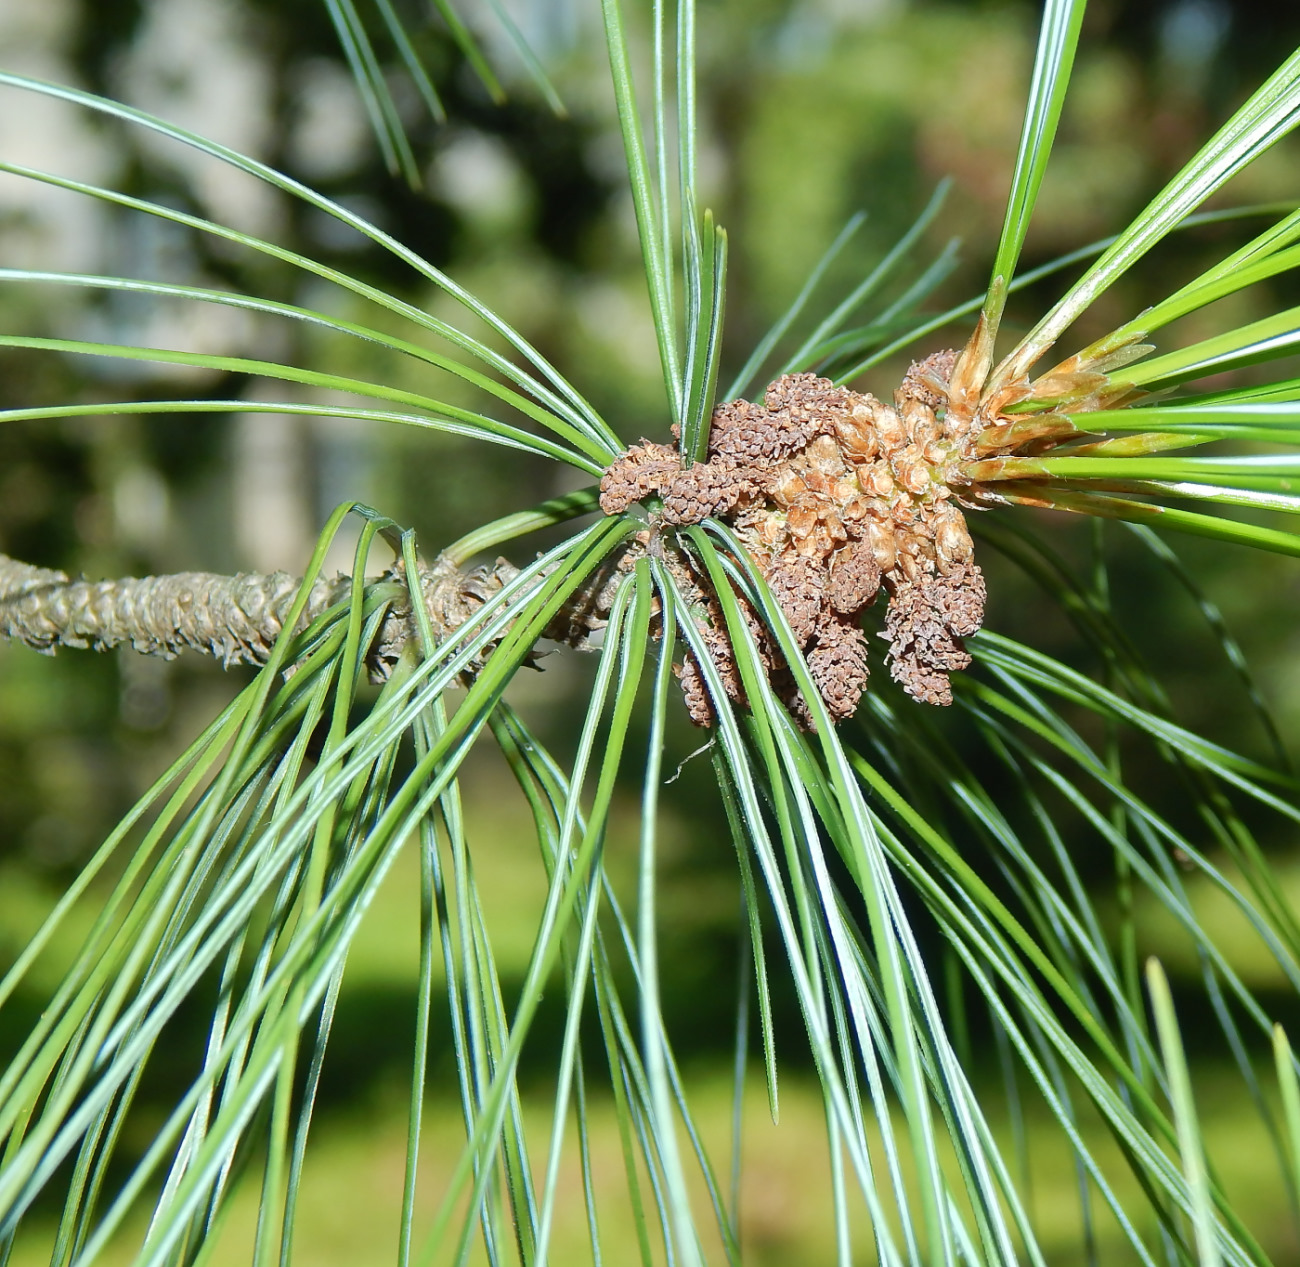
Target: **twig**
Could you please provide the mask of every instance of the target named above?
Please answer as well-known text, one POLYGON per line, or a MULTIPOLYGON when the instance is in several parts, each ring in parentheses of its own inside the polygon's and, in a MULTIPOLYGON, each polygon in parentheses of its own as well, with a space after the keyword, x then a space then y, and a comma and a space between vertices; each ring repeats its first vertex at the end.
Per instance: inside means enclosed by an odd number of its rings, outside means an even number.
MULTIPOLYGON (((21 642, 46 655, 61 646, 102 650, 126 643, 139 652, 171 659, 187 648, 218 658, 224 666, 266 663, 302 582, 287 573, 222 575, 195 571, 154 577, 86 581, 0 555, 0 637, 21 642)), ((433 631, 439 640, 448 637, 497 591, 519 574, 516 567, 503 559, 463 571, 441 556, 431 566, 421 565, 421 586, 433 631)), ((616 558, 596 573, 547 629, 547 636, 571 646, 586 647, 587 633, 604 626, 616 558)), ((374 583, 396 587, 397 594, 368 656, 371 676, 383 680, 409 640, 417 637, 403 570, 398 564, 374 583)), ((340 575, 313 583, 297 632, 331 607, 349 598, 352 578, 340 575)))

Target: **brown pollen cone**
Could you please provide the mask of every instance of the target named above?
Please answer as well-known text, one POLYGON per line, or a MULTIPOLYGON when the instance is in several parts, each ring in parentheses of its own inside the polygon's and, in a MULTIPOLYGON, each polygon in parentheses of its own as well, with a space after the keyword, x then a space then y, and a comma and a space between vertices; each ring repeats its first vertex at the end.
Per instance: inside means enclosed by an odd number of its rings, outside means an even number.
MULTIPOLYGON (((713 414, 708 460, 684 468, 676 448, 645 442, 630 449, 606 470, 600 486, 601 507, 610 515, 652 495, 663 499, 658 524, 672 527, 716 517, 732 525, 770 587, 807 661, 815 685, 834 721, 852 716, 867 685, 867 642, 859 618, 883 588, 889 597, 885 626, 893 676, 913 697, 933 704, 951 703, 948 673, 971 662, 961 640, 980 628, 986 593, 960 506, 961 465, 973 456, 972 428, 954 426, 943 411, 956 354, 943 351, 912 365, 890 405, 808 373, 784 376, 771 384, 761 405, 739 400, 720 404, 713 414)), ((743 703, 732 651, 718 603, 684 555, 669 547, 674 574, 691 597, 701 640, 730 699, 743 703)), ((737 595, 770 680, 803 725, 812 728, 812 717, 771 634, 737 595)), ((680 673, 692 721, 709 725, 713 708, 692 651, 680 673)))

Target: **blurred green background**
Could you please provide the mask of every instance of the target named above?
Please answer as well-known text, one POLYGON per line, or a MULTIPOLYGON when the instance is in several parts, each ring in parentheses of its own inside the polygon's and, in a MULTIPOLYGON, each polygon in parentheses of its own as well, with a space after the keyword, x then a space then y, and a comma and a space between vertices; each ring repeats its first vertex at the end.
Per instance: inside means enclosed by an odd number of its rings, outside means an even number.
MULTIPOLYGON (((386 174, 322 4, 309 0, 0 0, 0 65, 86 86, 135 104, 278 166, 373 220, 493 305, 566 372, 628 440, 666 435, 654 342, 599 40, 597 5, 586 0, 521 0, 509 7, 555 77, 569 116, 552 115, 502 46, 497 57, 513 96, 497 108, 436 29, 422 43, 453 121, 434 125, 392 61, 392 81, 425 175, 416 191, 386 174)), ((981 291, 1001 218, 1035 38, 1034 5, 886 0, 720 0, 701 3, 701 169, 708 200, 732 235, 725 346, 737 368, 854 210, 869 217, 826 281, 823 306, 840 296, 908 227, 944 175, 956 183, 909 277, 958 239, 934 311, 981 291)), ((191 569, 300 571, 331 508, 353 496, 416 528, 428 554, 475 525, 575 486, 569 473, 489 447, 364 423, 259 414, 259 398, 341 404, 249 377, 0 351, 0 407, 168 396, 248 399, 245 415, 98 418, 9 425, 0 431, 0 551, 93 577, 191 569)), ((52 659, 0 645, 0 967, 6 965, 93 846, 246 676, 198 660, 64 652, 52 659)), ((1059 143, 1024 262, 1033 266, 1119 228, 1300 38, 1295 7, 1213 0, 1094 0, 1059 143)), ((418 947, 415 857, 393 876, 360 934, 340 1003, 300 1219, 299 1261, 314 1264, 388 1263, 396 1240, 418 947)), ((327 218, 193 153, 47 100, 0 94, 0 157, 110 185, 271 238, 450 316, 453 308, 375 247, 327 218)), ((686 762, 673 796, 660 902, 667 1014, 719 1164, 728 1165, 738 906, 733 854, 705 761, 686 762)), ((352 299, 263 258, 53 188, 0 176, 0 263, 223 286, 353 316, 352 299)), ((771 1125, 757 1066, 745 1105, 744 1245, 754 1264, 822 1264, 835 1256, 821 1106, 792 997, 777 987, 784 1080, 780 1128, 771 1125)), ((401 382, 418 369, 254 313, 10 283, 0 288, 3 329, 292 360, 401 382)), ((1255 756, 1267 743, 1190 599, 1118 529, 1105 536, 1116 613, 1162 673, 1184 722, 1255 756)), ((1285 734, 1300 726, 1300 572, 1289 562, 1173 541, 1244 647, 1285 734)), ((526 811, 503 765, 482 754, 466 773, 473 842, 505 981, 520 979, 545 886, 526 811)), ((1198 1037, 1192 994, 1185 1006, 1211 1154, 1278 1261, 1300 1261, 1300 1237, 1225 1052, 1198 1037)), ((1183 233, 1108 295, 1080 333, 1090 337, 1127 318, 1260 227, 1254 220, 1183 233)), ((1032 1171, 1033 1202, 1058 1230, 1047 1242, 1054 1264, 1082 1260, 1073 1168, 1060 1139, 1026 1098, 1024 1130, 1007 1144, 1032 1171)), ((1060 613, 1018 573, 986 549, 991 626, 1091 671, 1097 667, 1060 613)), ((515 700, 563 752, 591 664, 566 652, 515 684, 515 700)), ((1246 922, 1205 885, 1201 911, 1275 1017, 1295 1017, 1294 999, 1246 922)), ((426 1209, 457 1155, 461 1119, 444 1023, 432 1062, 426 1209)), ((606 1262, 630 1262, 636 1247, 621 1207, 622 1167, 612 1115, 598 1104, 597 1167, 606 1190, 606 1262)), ((156 1057, 138 1126, 142 1138, 198 1051, 205 1019, 197 1006, 156 1057)), ((1248 170, 1214 205, 1295 199, 1300 145, 1289 140, 1248 170)), ((1160 954, 1178 986, 1200 980, 1191 943, 1155 911, 1142 919, 1143 950, 1160 954)), ((540 1140, 548 1119, 547 1078, 563 1012, 543 1013, 526 1077, 540 1140)), ((1241 322, 1300 300, 1286 277, 1192 320, 1241 322)), ((575 1159, 554 1260, 585 1261, 586 1232, 575 1159)), ((214 1262, 247 1262, 255 1216, 256 1185, 247 1185, 214 1262)), ((1044 515, 1036 526, 1076 561, 1092 549, 1092 528, 1044 515)), ((994 1052, 974 1021, 972 1061, 991 1101, 1008 1095, 994 1052)), ((610 854, 632 878, 636 805, 630 790, 610 854)), ((1058 291, 1055 279, 1021 294, 1008 319, 1026 325, 1058 291)), ((1293 840, 1272 841, 1287 890, 1300 900, 1300 859, 1293 840)), ((904 356, 856 384, 887 396, 907 362, 904 356)), ((702 741, 683 721, 672 738, 670 769, 702 741)), ((1114 887, 1108 856, 1079 864, 1101 893, 1114 887)), ((43 1261, 39 1219, 12 1261, 43 1261)), ((1100 1224, 1101 1261, 1124 1261, 1111 1226, 1100 1224)), ((916 353, 960 344, 968 330, 956 327, 916 353)), ((58 947, 29 1001, 57 980, 58 947)), ((0 1033, 0 1058, 21 1039, 14 1021, 0 1033)), ((1152 764, 1151 797, 1176 797, 1152 764)))

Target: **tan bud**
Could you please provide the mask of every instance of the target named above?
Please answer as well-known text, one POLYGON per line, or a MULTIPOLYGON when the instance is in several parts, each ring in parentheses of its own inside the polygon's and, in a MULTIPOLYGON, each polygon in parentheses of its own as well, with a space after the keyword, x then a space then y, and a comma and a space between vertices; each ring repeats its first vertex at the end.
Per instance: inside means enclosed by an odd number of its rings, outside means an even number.
POLYGON ((887 453, 902 447, 908 440, 905 426, 895 410, 882 404, 876 412, 875 422, 878 441, 883 451, 887 453))
POLYGON ((912 398, 905 401, 901 411, 901 419, 913 443, 923 446, 935 440, 939 434, 939 427, 933 410, 922 401, 912 398))
POLYGON ((839 447, 829 435, 819 435, 810 443, 805 451, 805 459, 811 470, 827 473, 838 473, 843 467, 844 463, 839 447))
POLYGON ((865 493, 872 496, 883 498, 890 498, 896 490, 896 483, 888 464, 883 461, 877 461, 859 475, 859 481, 865 493))
POLYGON ((817 511, 813 506, 806 503, 800 503, 790 507, 787 516, 787 527, 792 536, 799 538, 805 538, 815 529, 817 522, 817 511))
POLYGON ((922 461, 900 463, 897 472, 900 484, 910 493, 915 496, 922 496, 930 488, 930 467, 922 461))
POLYGON ((897 542, 891 526, 882 520, 874 519, 868 521, 866 539, 871 548, 875 560, 882 573, 892 570, 897 560, 897 542))
POLYGON ((807 489, 804 480, 793 471, 787 470, 774 479, 770 492, 771 497, 779 506, 786 507, 790 506, 806 493, 807 489))
POLYGON ((758 538, 764 545, 775 546, 785 539, 785 526, 778 515, 766 515, 758 524, 758 538))
POLYGON ((855 462, 869 461, 877 455, 879 448, 875 427, 871 420, 871 412, 864 404, 857 404, 851 415, 837 415, 834 425, 836 436, 845 455, 855 462))
POLYGON ((889 512, 895 528, 905 527, 910 531, 918 516, 919 505, 915 499, 905 496, 897 496, 889 501, 889 512))
POLYGON ((834 503, 841 506, 845 505, 859 495, 859 485, 856 479, 851 475, 847 475, 835 480, 828 489, 829 494, 834 503))
POLYGON ((916 583, 922 575, 922 569, 917 560, 912 554, 902 550, 898 555, 896 566, 902 573, 908 582, 916 583))
POLYGON ((855 495, 844 502, 840 507, 840 515, 847 525, 861 522, 867 515, 870 509, 871 504, 866 497, 855 495))
POLYGON ((915 496, 922 495, 931 485, 931 468, 918 446, 913 444, 905 447, 892 463, 893 472, 898 481, 907 491, 915 496))
POLYGON ((934 538, 936 554, 941 567, 946 571, 952 567, 970 561, 973 557, 974 545, 963 516, 956 508, 949 508, 939 521, 934 538))

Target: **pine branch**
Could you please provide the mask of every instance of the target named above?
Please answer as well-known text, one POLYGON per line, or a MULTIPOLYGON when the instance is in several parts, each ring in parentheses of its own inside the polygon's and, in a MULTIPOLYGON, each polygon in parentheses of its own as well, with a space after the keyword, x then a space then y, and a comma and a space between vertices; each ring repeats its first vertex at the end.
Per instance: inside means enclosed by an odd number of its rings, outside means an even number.
MULTIPOLYGON (((303 582, 287 573, 222 575, 195 571, 152 577, 86 581, 0 555, 0 637, 21 642, 46 655, 61 646, 105 650, 126 643, 139 652, 171 659, 187 648, 215 657, 226 667, 241 664, 265 664, 303 582)), ((518 575, 519 570, 505 559, 463 570, 442 555, 431 565, 420 565, 421 589, 435 638, 442 640, 454 633, 483 603, 518 575)), ((618 558, 610 560, 570 601, 546 632, 554 640, 585 650, 588 633, 604 626, 618 558)), ((396 595, 367 658, 374 680, 385 679, 408 641, 418 637, 403 569, 399 564, 368 585, 390 586, 396 595)), ((342 574, 315 581, 295 632, 300 632, 325 611, 349 598, 353 579, 342 574)))

